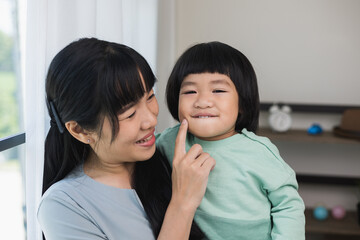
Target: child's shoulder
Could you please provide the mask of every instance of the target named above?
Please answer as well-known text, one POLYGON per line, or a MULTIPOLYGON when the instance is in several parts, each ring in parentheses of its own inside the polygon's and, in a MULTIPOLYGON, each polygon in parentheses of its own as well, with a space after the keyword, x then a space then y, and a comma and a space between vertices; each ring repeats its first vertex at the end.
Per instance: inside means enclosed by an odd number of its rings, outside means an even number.
POLYGON ((176 139, 177 134, 179 130, 180 124, 178 124, 176 125, 168 128, 163 131, 163 132, 156 134, 156 141, 159 142, 166 141, 170 141, 174 139, 176 139))
POLYGON ((278 159, 281 159, 278 148, 266 137, 257 135, 253 132, 246 130, 248 129, 243 129, 241 132, 249 141, 253 146, 255 148, 263 151, 259 151, 259 152, 264 153, 266 153, 278 159))
POLYGON ((294 172, 290 166, 284 161, 280 155, 278 148, 266 137, 256 135, 255 133, 243 129, 241 133, 245 136, 248 140, 247 148, 250 148, 251 153, 250 154, 256 159, 262 163, 263 169, 272 169, 273 175, 271 176, 277 175, 279 179, 283 179, 289 176, 294 174, 294 172), (280 177, 283 176, 283 178, 280 177))

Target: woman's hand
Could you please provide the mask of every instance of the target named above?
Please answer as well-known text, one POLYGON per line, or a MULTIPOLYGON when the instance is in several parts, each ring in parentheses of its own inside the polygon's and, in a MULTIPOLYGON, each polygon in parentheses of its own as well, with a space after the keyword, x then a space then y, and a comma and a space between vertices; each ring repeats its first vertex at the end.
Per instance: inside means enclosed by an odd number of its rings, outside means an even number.
POLYGON ((208 153, 204 153, 201 146, 197 144, 193 145, 187 153, 186 152, 185 144, 188 126, 187 120, 184 120, 181 125, 176 139, 172 175, 172 196, 167 210, 165 216, 158 240, 166 240, 170 239, 175 240, 185 240, 189 239, 189 235, 195 212, 201 201, 205 193, 209 174, 215 165, 215 161, 208 153))
POLYGON ((184 120, 180 126, 176 140, 172 174, 172 201, 180 201, 181 207, 184 210, 195 211, 199 205, 205 193, 206 188, 210 171, 215 167, 215 161, 209 154, 202 151, 202 147, 198 144, 193 145, 187 153, 185 149, 185 146, 188 124, 186 120, 184 120))

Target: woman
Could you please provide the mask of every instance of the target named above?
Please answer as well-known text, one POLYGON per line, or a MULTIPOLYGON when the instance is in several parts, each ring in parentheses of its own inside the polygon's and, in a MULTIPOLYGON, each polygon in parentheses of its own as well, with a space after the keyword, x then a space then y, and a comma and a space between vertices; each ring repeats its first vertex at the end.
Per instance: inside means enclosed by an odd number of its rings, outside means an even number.
POLYGON ((43 184, 43 197, 38 210, 38 219, 47 240, 68 239, 176 239, 201 238, 203 233, 192 223, 194 214, 205 192, 209 172, 214 167, 215 161, 197 145, 185 153, 185 142, 187 127, 187 121, 182 124, 177 140, 171 175, 168 164, 156 150, 154 131, 157 123, 158 105, 153 90, 155 78, 146 60, 134 50, 123 45, 99 40, 93 38, 80 40, 70 44, 57 54, 50 65, 46 81, 46 95, 51 125, 45 144, 45 160, 43 184))

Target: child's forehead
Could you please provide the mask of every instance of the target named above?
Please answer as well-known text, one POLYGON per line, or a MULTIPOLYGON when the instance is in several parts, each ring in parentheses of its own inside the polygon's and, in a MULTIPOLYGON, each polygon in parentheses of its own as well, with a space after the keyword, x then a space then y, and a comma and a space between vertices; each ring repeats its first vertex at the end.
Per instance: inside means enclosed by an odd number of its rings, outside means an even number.
POLYGON ((202 84, 213 85, 227 85, 231 86, 233 84, 231 80, 227 75, 218 73, 198 73, 194 74, 190 74, 186 76, 182 82, 181 87, 196 85, 202 84))

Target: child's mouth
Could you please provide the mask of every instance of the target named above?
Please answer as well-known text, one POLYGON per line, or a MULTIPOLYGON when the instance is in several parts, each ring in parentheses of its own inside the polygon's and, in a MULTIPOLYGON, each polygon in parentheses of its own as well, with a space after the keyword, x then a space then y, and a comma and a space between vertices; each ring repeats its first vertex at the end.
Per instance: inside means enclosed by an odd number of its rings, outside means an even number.
POLYGON ((192 116, 194 118, 204 119, 209 118, 213 118, 217 116, 210 114, 200 114, 192 116))

